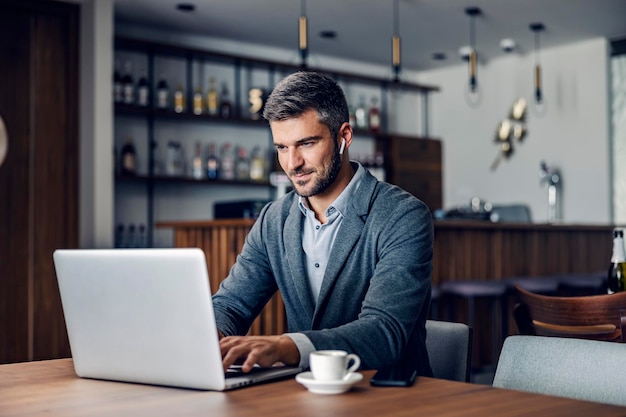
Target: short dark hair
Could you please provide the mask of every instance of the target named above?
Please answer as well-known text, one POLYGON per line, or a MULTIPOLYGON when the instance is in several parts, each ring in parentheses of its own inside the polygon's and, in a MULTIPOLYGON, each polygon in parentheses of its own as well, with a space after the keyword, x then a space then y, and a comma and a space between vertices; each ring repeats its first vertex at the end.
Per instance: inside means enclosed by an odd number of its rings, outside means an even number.
POLYGON ((316 110, 322 123, 328 127, 333 138, 337 135, 342 124, 349 121, 349 114, 347 102, 343 90, 331 77, 316 72, 308 71, 300 71, 288 75, 277 84, 267 99, 262 116, 270 122, 284 120, 296 117, 311 109, 316 110))

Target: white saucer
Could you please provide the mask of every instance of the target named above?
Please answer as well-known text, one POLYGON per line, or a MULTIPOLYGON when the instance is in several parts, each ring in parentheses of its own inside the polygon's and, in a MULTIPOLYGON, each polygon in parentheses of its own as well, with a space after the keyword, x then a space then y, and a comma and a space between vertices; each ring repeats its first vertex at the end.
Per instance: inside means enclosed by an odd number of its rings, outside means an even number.
POLYGON ((310 372, 304 372, 296 375, 296 381, 304 385, 311 392, 319 394, 338 394, 346 392, 355 384, 359 382, 363 379, 363 375, 357 372, 352 372, 347 380, 327 381, 323 381, 315 380, 310 372))

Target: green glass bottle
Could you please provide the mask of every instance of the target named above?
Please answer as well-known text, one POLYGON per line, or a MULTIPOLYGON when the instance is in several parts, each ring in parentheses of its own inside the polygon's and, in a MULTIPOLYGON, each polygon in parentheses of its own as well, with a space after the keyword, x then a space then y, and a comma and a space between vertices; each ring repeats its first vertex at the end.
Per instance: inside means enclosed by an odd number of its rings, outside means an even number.
POLYGON ((623 229, 614 229, 613 236, 613 252, 611 260, 611 265, 608 272, 608 293, 611 294, 626 290, 626 255, 624 247, 624 242, 623 229))

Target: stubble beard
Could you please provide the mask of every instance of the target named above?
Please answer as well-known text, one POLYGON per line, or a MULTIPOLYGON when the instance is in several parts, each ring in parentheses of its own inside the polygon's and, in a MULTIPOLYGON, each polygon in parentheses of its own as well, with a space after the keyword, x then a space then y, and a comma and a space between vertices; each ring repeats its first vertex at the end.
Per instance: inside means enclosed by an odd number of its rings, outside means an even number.
MULTIPOLYGON (((291 181, 295 191, 300 197, 310 197, 321 193, 328 189, 335 181, 339 173, 341 166, 341 156, 338 152, 338 148, 335 148, 331 161, 330 166, 319 175, 313 179, 314 182, 308 191, 305 187, 307 182, 300 183, 292 179, 292 176, 307 171, 303 169, 292 171, 289 177, 290 181, 291 181)), ((316 169, 314 172, 318 172, 316 169)))

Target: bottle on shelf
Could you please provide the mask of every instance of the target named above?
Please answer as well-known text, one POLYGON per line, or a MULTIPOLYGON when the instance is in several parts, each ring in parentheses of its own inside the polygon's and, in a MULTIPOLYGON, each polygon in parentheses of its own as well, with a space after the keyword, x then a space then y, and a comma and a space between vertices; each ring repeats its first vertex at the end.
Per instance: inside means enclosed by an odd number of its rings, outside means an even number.
POLYGON ((136 228, 133 222, 128 225, 128 230, 124 247, 129 248, 136 248, 137 246, 136 233, 136 228))
POLYGON ((166 79, 164 74, 161 74, 159 80, 157 84, 157 93, 156 108, 164 110, 169 109, 170 105, 170 97, 169 86, 166 79))
POLYGON ((193 97, 193 112, 195 115, 199 115, 203 113, 203 97, 202 90, 200 86, 198 86, 195 91, 193 97))
POLYGON ((120 159, 121 157, 120 169, 121 175, 136 175, 137 171, 137 155, 135 146, 133 140, 131 136, 126 136, 124 145, 121 150, 120 159))
POLYGON ((165 174, 169 176, 182 176, 185 171, 185 166, 182 148, 179 142, 173 140, 169 140, 167 146, 167 155, 165 163, 165 174))
POLYGON ((210 143, 208 146, 206 161, 205 165, 206 171, 206 177, 209 179, 217 179, 219 176, 219 159, 217 155, 216 149, 216 145, 214 143, 210 143))
POLYGON ((219 95, 216 88, 216 81, 214 77, 210 77, 209 81, 209 85, 207 95, 207 111, 209 115, 213 116, 217 116, 219 111, 219 95))
POLYGON ((356 128, 361 129, 367 129, 367 114, 365 100, 365 96, 360 96, 359 102, 355 110, 355 116, 356 128))
POLYGON ((140 224, 138 228, 137 247, 140 248, 145 248, 149 245, 147 245, 146 227, 144 224, 140 224))
POLYGON ((202 155, 201 146, 200 142, 196 142, 195 145, 194 154, 192 162, 192 177, 195 179, 204 179, 204 171, 203 167, 204 163, 202 155))
POLYGON ((351 105, 349 105, 349 121, 350 125, 354 128, 356 127, 356 119, 354 107, 351 105))
POLYGON ((377 97, 373 97, 371 101, 371 105, 368 112, 368 124, 371 131, 375 133, 379 132, 381 123, 380 112, 377 101, 378 101, 377 97))
POLYGON ((124 74, 122 78, 123 102, 125 104, 133 104, 135 95, 134 92, 134 85, 132 71, 132 65, 130 61, 125 61, 125 69, 124 74))
POLYGON ((146 70, 144 69, 140 78, 137 85, 137 99, 136 101, 138 106, 145 107, 149 106, 149 102, 150 98, 149 95, 150 89, 146 70))
POLYGON ((220 178, 226 180, 233 180, 236 178, 235 165, 235 157, 233 149, 230 143, 226 142, 222 147, 220 162, 220 178))
POLYGON ((250 180, 260 182, 266 180, 265 165, 265 159, 261 150, 259 146, 255 146, 252 152, 250 162, 250 180))
POLYGON ((248 93, 250 106, 248 110, 251 120, 260 120, 261 118, 264 105, 265 98, 264 94, 264 90, 260 88, 250 88, 248 93))
POLYGON ((223 81, 221 89, 220 115, 222 119, 230 119, 232 116, 232 104, 230 100, 229 91, 227 83, 223 81))
POLYGON ((123 103, 123 92, 122 77, 121 72, 119 66, 119 62, 120 61, 116 60, 114 69, 113 80, 113 95, 114 103, 123 103))
POLYGON ((242 181, 250 181, 250 161, 248 157, 246 148, 243 146, 239 146, 237 151, 236 168, 236 179, 242 181))
POLYGON ((124 235, 124 228, 125 230, 124 224, 121 223, 117 225, 115 232, 115 247, 118 248, 123 248, 125 244, 124 235))
POLYGON ((175 92, 174 97, 174 111, 177 113, 181 113, 185 111, 185 96, 183 86, 179 84, 175 92))
POLYGON ((613 232, 613 248, 610 267, 608 273, 608 293, 611 294, 624 291, 626 290, 626 253, 624 245, 624 230, 620 228, 616 228, 613 232))

